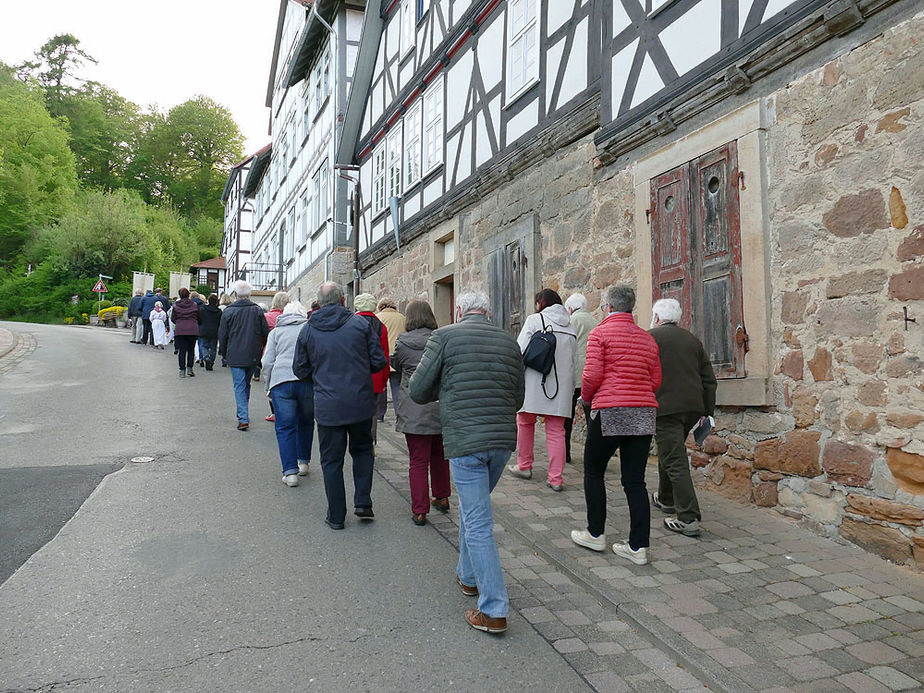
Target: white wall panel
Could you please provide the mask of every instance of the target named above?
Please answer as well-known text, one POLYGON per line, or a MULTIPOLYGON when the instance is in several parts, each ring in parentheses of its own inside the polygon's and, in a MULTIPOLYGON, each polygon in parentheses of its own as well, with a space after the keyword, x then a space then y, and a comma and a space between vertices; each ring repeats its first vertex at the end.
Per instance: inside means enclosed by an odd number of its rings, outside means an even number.
POLYGON ((476 167, 480 167, 484 163, 491 158, 492 154, 484 114, 483 112, 478 114, 475 120, 477 129, 476 148, 476 167))
POLYGON ((796 0, 769 0, 763 16, 762 21, 766 21, 781 11, 793 4, 796 0))
POLYGON ((650 56, 646 54, 632 100, 631 105, 633 108, 662 89, 664 84, 650 56))
POLYGON ((546 72, 547 78, 545 83, 546 99, 548 109, 557 108, 557 104, 552 104, 551 101, 556 81, 566 42, 566 39, 562 38, 555 44, 550 46, 546 53, 546 72))
POLYGON ((389 62, 396 57, 400 48, 400 9, 395 12, 385 28, 385 57, 389 62))
POLYGON ((473 67, 473 53, 465 50, 458 61, 449 69, 446 84, 447 106, 445 116, 445 126, 447 130, 451 129, 460 122, 464 114, 464 110, 470 85, 473 67))
POLYGON ((612 80, 611 103, 611 112, 614 118, 619 112, 620 104, 624 94, 626 84, 636 50, 640 39, 636 38, 632 43, 613 56, 611 63, 611 76, 612 80))
POLYGON ((587 52, 589 20, 585 18, 576 28, 572 50, 566 58, 568 62, 558 100, 557 107, 561 107, 586 88, 588 83, 587 68, 587 52))
POLYGON ((503 78, 503 49, 505 41, 503 22, 503 15, 499 15, 489 26, 483 27, 479 30, 478 47, 479 61, 486 90, 490 91, 495 86, 500 83, 503 78))
POLYGON ((410 59, 400 70, 399 81, 397 87, 399 93, 411 81, 414 75, 414 62, 410 59))
POLYGON ((439 175, 431 182, 424 189, 423 201, 424 207, 436 201, 443 193, 443 176, 439 175))
POLYGON ((539 112, 538 105, 538 101, 535 99, 519 113, 508 121, 507 128, 507 140, 505 145, 508 145, 537 125, 539 112))
POLYGON ((419 212, 421 208, 421 194, 418 187, 417 192, 406 196, 403 200, 404 218, 408 219, 419 212))
POLYGON ((471 159, 471 148, 472 144, 471 127, 466 127, 461 134, 462 143, 460 152, 460 158, 458 164, 458 170, 456 176, 456 182, 457 184, 470 176, 472 172, 471 159))
POLYGON ((612 0, 613 21, 612 36, 615 37, 632 24, 631 20, 626 12, 621 0, 612 0))
POLYGON ((547 3, 547 35, 551 35, 565 24, 571 17, 573 6, 572 0, 549 0, 547 3))
POLYGON ((721 7, 720 0, 702 0, 660 33, 660 37, 666 51, 679 75, 684 74, 721 50, 721 7))

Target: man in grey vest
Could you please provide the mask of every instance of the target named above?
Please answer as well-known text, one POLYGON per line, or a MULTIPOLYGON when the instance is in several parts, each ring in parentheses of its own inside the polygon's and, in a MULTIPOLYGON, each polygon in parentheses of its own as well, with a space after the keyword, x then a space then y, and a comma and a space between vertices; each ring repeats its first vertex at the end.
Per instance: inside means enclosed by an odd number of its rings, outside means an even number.
POLYGON ((652 494, 652 504, 668 514, 676 513, 676 517, 664 518, 664 524, 669 530, 689 536, 699 536, 701 515, 693 485, 685 443, 687 435, 703 418, 714 414, 717 384, 713 369, 701 341, 694 335, 678 325, 683 314, 678 300, 668 298, 656 301, 652 309, 652 328, 650 333, 658 345, 663 378, 661 387, 655 392, 659 405, 656 423, 656 439, 659 456, 659 491, 652 494))
POLYGON ((461 294, 457 300, 457 323, 435 330, 429 338, 420 362, 409 383, 409 395, 418 404, 439 401, 445 454, 448 458, 459 501, 459 559, 457 567, 457 581, 464 595, 478 597, 478 609, 466 610, 465 619, 472 628, 490 633, 500 633, 506 630, 509 601, 501 569, 499 553, 494 535, 490 493, 495 487, 516 444, 517 432, 516 415, 524 399, 524 369, 520 349, 514 338, 488 321, 489 299, 484 293, 474 292, 461 294))

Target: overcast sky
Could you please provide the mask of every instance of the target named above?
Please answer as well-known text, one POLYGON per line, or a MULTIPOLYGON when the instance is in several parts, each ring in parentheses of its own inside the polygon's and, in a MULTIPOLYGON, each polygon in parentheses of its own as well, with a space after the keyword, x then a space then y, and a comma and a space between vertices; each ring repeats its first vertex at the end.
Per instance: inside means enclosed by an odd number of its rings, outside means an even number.
POLYGON ((80 39, 80 47, 100 62, 84 66, 85 76, 108 85, 139 106, 154 104, 164 111, 201 93, 229 108, 246 139, 245 150, 252 153, 269 141, 268 128, 269 110, 264 106, 279 7, 279 0, 161 0, 142 4, 112 0, 0 0, 0 61, 13 65, 30 58, 40 46, 55 34, 70 33, 80 39))

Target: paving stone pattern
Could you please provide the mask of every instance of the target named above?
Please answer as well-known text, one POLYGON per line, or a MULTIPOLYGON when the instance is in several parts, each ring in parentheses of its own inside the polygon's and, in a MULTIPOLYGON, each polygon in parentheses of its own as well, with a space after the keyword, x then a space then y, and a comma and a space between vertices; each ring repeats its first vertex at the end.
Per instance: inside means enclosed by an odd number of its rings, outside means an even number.
POLYGON ((27 332, 19 332, 15 333, 2 329, 0 333, 0 374, 6 373, 16 367, 23 359, 34 351, 36 347, 36 341, 33 335, 27 332))
MULTIPOLYGON (((570 530, 587 527, 580 463, 565 467, 565 490, 558 494, 545 486, 546 461, 539 456, 544 442, 538 433, 533 479, 524 481, 506 474, 492 494, 497 536, 511 604, 522 619, 513 618, 509 638, 528 623, 597 691, 876 691, 921 690, 924 679, 924 576, 888 563, 849 544, 842 544, 816 535, 772 511, 737 504, 707 491, 699 491, 703 532, 701 538, 689 538, 664 529, 662 513, 652 507, 651 562, 645 566, 634 565, 610 552, 596 553, 572 544, 570 530)), ((406 446, 390 412, 385 424, 379 426, 376 466, 380 475, 409 499, 406 446)), ((626 539, 629 511, 618 479, 618 465, 609 465, 607 543, 626 539)), ((457 545, 456 503, 449 514, 430 513, 428 522, 452 544, 457 545)), ((649 467, 648 488, 657 483, 656 467, 649 467)))

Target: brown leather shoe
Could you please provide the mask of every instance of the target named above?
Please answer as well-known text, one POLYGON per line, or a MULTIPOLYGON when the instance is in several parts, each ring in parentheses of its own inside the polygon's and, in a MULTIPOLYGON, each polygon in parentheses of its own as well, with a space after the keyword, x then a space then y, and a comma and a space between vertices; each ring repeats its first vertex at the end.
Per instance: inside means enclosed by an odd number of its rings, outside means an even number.
POLYGON ((470 586, 463 583, 461 579, 457 576, 457 582, 460 587, 463 594, 470 597, 474 596, 478 596, 479 592, 477 586, 470 586))
POLYGON ((415 525, 420 526, 424 526, 427 520, 425 513, 415 513, 412 518, 415 525))
POLYGON ((465 618, 469 625, 478 630, 490 633, 502 633, 506 631, 507 627, 507 619, 502 617, 498 618, 489 617, 476 609, 465 611, 465 618))
POLYGON ((449 502, 448 498, 432 498, 431 501, 431 505, 437 510, 442 513, 447 513, 449 510, 449 502))

